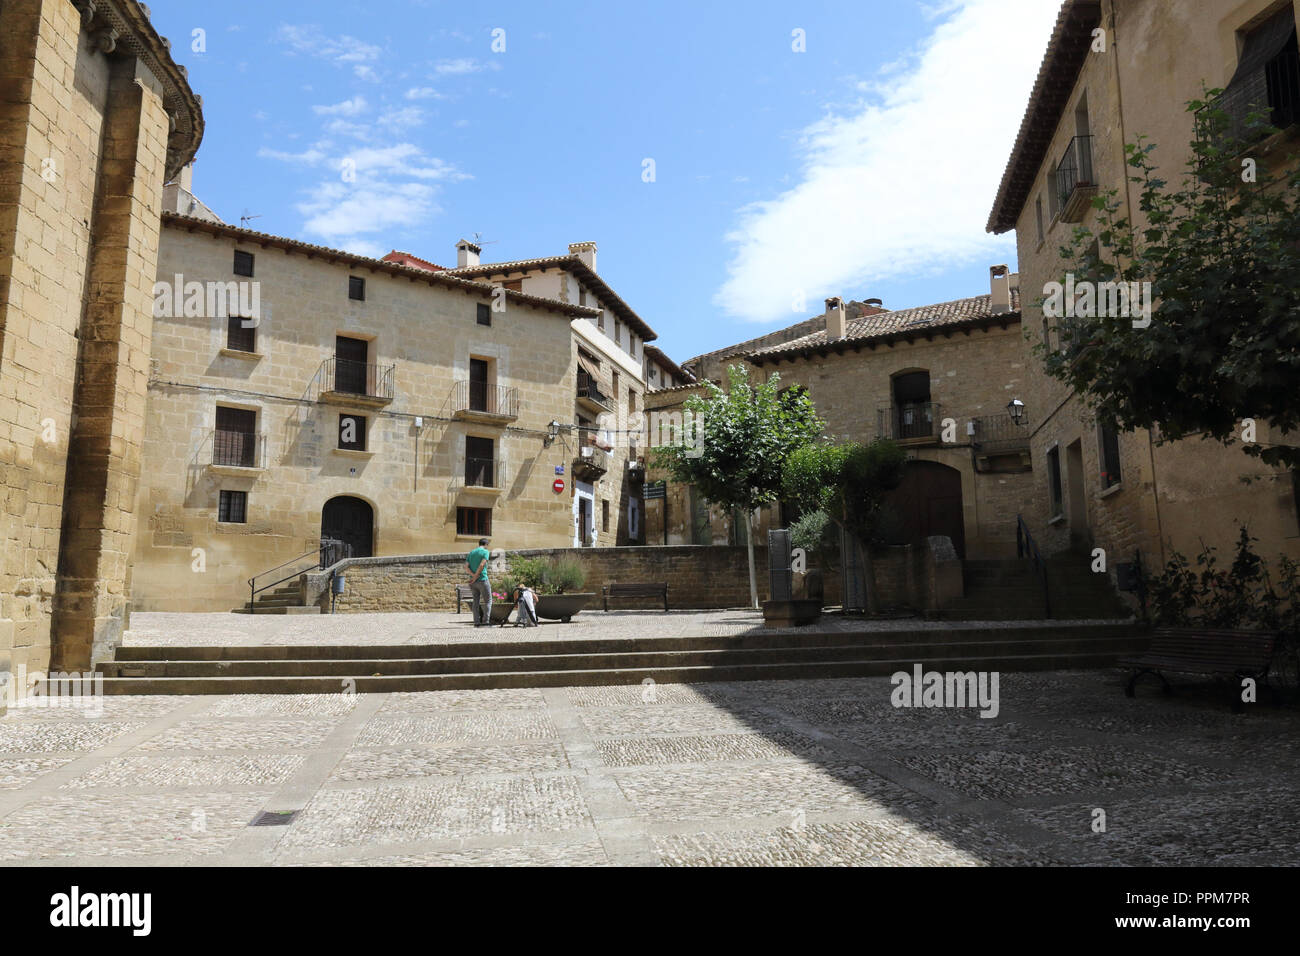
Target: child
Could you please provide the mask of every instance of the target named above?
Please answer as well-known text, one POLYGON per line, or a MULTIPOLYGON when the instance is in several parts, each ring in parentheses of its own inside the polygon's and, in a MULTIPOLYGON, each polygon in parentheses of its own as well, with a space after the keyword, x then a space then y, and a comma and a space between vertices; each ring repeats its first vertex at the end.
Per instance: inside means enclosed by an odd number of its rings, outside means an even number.
POLYGON ((514 596, 518 610, 516 618, 516 624, 520 624, 526 627, 538 626, 538 620, 535 608, 536 595, 532 589, 524 585, 520 585, 515 588, 514 596))

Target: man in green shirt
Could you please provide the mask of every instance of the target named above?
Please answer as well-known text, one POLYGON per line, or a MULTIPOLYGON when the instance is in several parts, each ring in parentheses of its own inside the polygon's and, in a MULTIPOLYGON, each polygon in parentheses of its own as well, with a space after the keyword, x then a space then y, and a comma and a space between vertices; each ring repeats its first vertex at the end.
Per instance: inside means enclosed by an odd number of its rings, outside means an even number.
POLYGON ((488 576, 488 564, 490 553, 487 547, 489 539, 485 537, 479 539, 479 545, 467 555, 467 565, 471 575, 470 584, 473 595, 472 607, 475 627, 490 625, 490 616, 492 597, 488 576))

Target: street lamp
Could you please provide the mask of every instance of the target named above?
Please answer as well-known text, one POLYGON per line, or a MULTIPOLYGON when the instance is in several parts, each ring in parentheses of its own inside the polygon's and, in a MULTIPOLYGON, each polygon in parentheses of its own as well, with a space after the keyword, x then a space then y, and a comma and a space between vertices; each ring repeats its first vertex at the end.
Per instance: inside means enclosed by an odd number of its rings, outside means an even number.
POLYGON ((544 441, 544 446, 549 446, 558 436, 560 428, 560 424, 557 420, 553 420, 548 423, 548 431, 544 441))
POLYGON ((1013 398, 1007 405, 1007 411, 1014 424, 1020 425, 1025 412, 1025 404, 1017 398, 1013 398))

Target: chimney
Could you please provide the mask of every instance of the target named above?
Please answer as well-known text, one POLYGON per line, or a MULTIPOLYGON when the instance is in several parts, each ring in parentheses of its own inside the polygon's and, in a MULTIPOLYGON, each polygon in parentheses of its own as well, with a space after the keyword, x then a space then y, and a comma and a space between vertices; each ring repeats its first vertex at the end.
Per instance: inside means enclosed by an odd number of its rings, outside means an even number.
POLYGON ((845 337, 847 329, 846 315, 841 297, 830 297, 825 300, 826 336, 828 341, 838 340, 845 337))
POLYGON ((1010 292, 1011 286, 1009 268, 1006 264, 990 267, 991 299, 991 311, 996 314, 1005 313, 1011 311, 1011 301, 1010 292))
POLYGON ((581 242, 569 244, 568 250, 571 255, 575 255, 594 273, 597 271, 596 266, 597 244, 594 242, 581 242))
POLYGON ((193 160, 182 167, 179 174, 178 183, 180 189, 187 193, 193 194, 193 160))
POLYGON ((480 264, 481 247, 462 238, 456 245, 457 255, 457 268, 473 267, 480 264))

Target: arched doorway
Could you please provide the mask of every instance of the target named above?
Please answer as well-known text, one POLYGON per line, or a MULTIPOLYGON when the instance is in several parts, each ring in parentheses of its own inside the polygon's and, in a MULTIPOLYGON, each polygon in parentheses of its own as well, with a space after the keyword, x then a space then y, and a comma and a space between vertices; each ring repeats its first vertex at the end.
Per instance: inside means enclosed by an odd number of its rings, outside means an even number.
POLYGON ((359 498, 351 496, 338 496, 326 502, 322 509, 321 530, 322 540, 329 539, 340 540, 351 546, 351 557, 370 557, 373 553, 374 512, 370 504, 359 498))
POLYGON ((885 503, 897 526, 890 536, 898 543, 919 543, 929 536, 942 535, 950 538, 959 557, 965 558, 964 524, 962 502, 961 473, 955 469, 937 462, 921 460, 907 461, 900 485, 886 496, 885 503))

